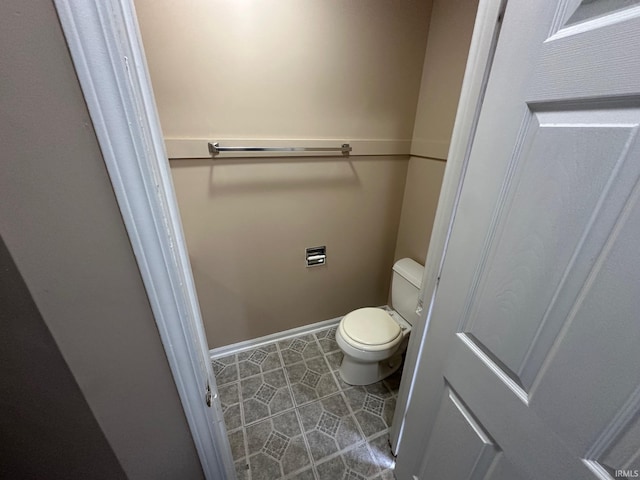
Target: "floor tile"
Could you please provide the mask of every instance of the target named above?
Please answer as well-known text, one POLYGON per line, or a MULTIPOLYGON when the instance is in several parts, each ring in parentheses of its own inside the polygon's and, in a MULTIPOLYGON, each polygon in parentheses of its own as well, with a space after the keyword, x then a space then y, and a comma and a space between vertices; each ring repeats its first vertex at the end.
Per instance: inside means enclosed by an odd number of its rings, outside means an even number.
POLYGON ((339 350, 331 353, 325 354, 325 357, 329 365, 331 370, 334 371, 338 370, 342 362, 343 356, 343 352, 339 350))
POLYGON ((250 458, 249 463, 251 471, 252 480, 274 480, 282 478, 280 463, 267 454, 260 452, 250 458))
POLYGON ((303 361, 292 365, 285 366, 285 370, 291 384, 291 388, 295 401, 298 406, 321 398, 337 392, 339 389, 326 361, 324 357, 320 356, 312 359, 303 361))
POLYGON ((382 381, 369 385, 362 386, 367 392, 380 398, 387 399, 393 395, 391 391, 387 386, 384 381, 382 381))
POLYGON ((387 470, 383 470, 381 474, 375 477, 374 476, 374 480, 396 480, 396 478, 392 469, 385 469, 387 470))
POLYGON ((335 334, 337 329, 337 325, 328 329, 317 332, 314 334, 318 341, 322 350, 325 354, 332 352, 339 351, 339 347, 335 339, 335 334))
POLYGON ((376 463, 382 471, 394 469, 395 464, 395 457, 393 456, 389 442, 389 437, 388 433, 384 433, 384 434, 368 441, 368 445, 376 463))
POLYGON ((245 441, 244 430, 241 428, 234 431, 228 433, 228 436, 231 448, 231 451, 234 461, 238 461, 244 459, 246 456, 245 441))
POLYGON ((383 380, 383 382, 388 389, 390 390, 393 395, 397 397, 400 385, 403 370, 402 367, 395 372, 395 373, 388 377, 383 380))
POLYGON ((343 355, 335 342, 335 326, 330 328, 212 360, 238 480, 395 480, 393 472, 395 461, 389 445, 388 436, 401 378, 401 371, 373 385, 353 386, 345 383, 338 374, 343 355))
POLYGON ((353 388, 353 385, 347 384, 342 378, 338 370, 336 370, 332 372, 340 390, 344 390, 343 391, 348 389, 353 388))
POLYGON ((275 343, 263 346, 237 354, 239 377, 242 379, 258 374, 267 372, 275 369, 282 368, 282 362, 278 353, 275 343))
POLYGON ((374 436, 383 432, 390 427, 396 403, 396 399, 384 385, 380 384, 373 385, 364 387, 360 386, 344 391, 346 397, 363 432, 367 438, 374 436))
POLYGON ((238 371, 236 354, 224 357, 215 359, 211 361, 216 381, 218 386, 238 380, 238 371))
POLYGON ((305 359, 310 359, 316 357, 321 356, 322 352, 315 338, 312 334, 309 334, 296 337, 278 342, 283 361, 285 365, 289 365, 300 362, 305 359))
POLYGON ((249 465, 246 459, 237 462, 235 462, 235 468, 237 480, 249 480, 249 465))
POLYGON ((290 390, 287 384, 284 371, 280 369, 269 372, 244 379, 240 383, 243 402, 244 426, 292 408, 294 406, 290 390))
POLYGON ((319 480, 349 480, 354 479, 362 480, 373 479, 381 473, 367 447, 366 443, 362 443, 324 462, 320 462, 315 466, 318 473, 319 480))
MULTIPOLYGON (((286 480, 316 480, 316 477, 314 473, 312 468, 308 468, 308 469, 293 474, 286 477, 285 476, 286 480)), ((394 480, 396 479, 391 479, 394 480)))
POLYGON ((254 424, 246 428, 249 463, 251 467, 253 480, 262 478, 271 480, 302 471, 311 467, 311 460, 305 444, 301 428, 295 411, 290 411, 283 414, 273 416, 266 420, 254 424))
POLYGON ((236 382, 221 386, 218 390, 225 423, 227 430, 231 431, 241 426, 242 425, 241 416, 239 392, 239 384, 236 382))
POLYGON ((355 420, 341 394, 336 394, 318 401, 304 405, 298 409, 313 460, 318 461, 364 440, 355 420))

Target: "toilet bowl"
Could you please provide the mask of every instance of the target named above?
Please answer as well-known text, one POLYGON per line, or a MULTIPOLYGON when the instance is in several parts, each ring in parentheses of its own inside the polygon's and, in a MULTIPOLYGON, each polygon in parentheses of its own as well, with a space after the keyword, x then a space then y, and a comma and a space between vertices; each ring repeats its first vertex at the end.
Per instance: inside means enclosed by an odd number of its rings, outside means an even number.
POLYGON ((401 366, 403 354, 406 350, 412 325, 417 318, 416 309, 424 267, 411 259, 405 258, 396 262, 393 268, 392 291, 392 309, 370 307, 360 308, 349 313, 343 317, 336 332, 336 341, 344 355, 339 371, 340 376, 349 385, 366 385, 375 383, 392 374, 401 366))

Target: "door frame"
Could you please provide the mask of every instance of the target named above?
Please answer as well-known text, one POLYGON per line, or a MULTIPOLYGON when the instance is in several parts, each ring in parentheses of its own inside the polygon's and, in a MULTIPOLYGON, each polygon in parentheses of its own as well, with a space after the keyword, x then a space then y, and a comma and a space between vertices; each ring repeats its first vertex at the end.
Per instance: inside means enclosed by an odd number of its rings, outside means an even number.
POLYGON ((417 312, 421 316, 417 326, 413 328, 406 354, 402 381, 400 387, 390 433, 390 442, 393 453, 397 456, 404 439, 410 444, 421 439, 407 439, 404 434, 405 421, 410 402, 412 398, 417 370, 422 360, 424 347, 429 326, 432 303, 436 292, 443 264, 473 141, 498 38, 503 14, 508 0, 480 0, 478 6, 464 77, 448 154, 446 167, 428 249, 417 312))
MULTIPOLYGON (((127 232, 135 256, 204 474, 207 479, 235 478, 235 470, 208 352, 208 348, 165 148, 132 0, 54 0, 55 5, 127 232), (205 400, 207 383, 212 393, 212 408, 207 407, 205 400)), ((154 393, 149 391, 149 402, 154 401, 154 393)))
MULTIPOLYGON (((131 242, 185 414, 206 478, 235 478, 235 471, 214 378, 208 378, 213 397, 213 409, 205 406, 199 355, 208 356, 208 349, 163 138, 132 0, 54 0, 55 5, 89 111, 127 232, 131 242)), ((428 314, 437 283, 477 121, 499 28, 499 18, 507 0, 480 0, 446 168, 427 258, 421 293, 421 321, 411 337, 404 370, 407 381, 402 382, 390 434, 393 451, 397 454, 403 439, 404 420, 413 389, 413 377, 420 362, 429 321, 428 314)))

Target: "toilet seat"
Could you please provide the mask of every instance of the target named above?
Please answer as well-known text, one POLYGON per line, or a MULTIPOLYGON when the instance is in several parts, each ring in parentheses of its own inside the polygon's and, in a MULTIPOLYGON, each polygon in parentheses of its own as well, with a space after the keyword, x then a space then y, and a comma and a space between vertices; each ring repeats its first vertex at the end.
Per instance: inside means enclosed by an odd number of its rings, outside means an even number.
POLYGON ((344 317, 340 323, 339 328, 341 334, 344 340, 353 347, 363 351, 379 351, 391 349, 397 345, 401 341, 403 337, 401 328, 398 324, 388 313, 383 310, 378 308, 367 307, 355 310, 344 317))

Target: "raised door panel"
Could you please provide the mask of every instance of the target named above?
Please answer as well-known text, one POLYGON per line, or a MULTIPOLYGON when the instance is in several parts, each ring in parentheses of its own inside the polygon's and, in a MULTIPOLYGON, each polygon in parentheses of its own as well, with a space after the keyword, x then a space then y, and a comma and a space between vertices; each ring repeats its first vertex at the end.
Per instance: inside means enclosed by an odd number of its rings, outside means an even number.
POLYGON ((561 2, 548 37, 541 46, 538 60, 527 88, 526 101, 530 104, 553 101, 568 104, 576 100, 635 96, 638 91, 637 73, 640 69, 640 57, 632 46, 637 40, 637 34, 640 27, 640 2, 636 1, 624 8, 618 9, 613 1, 600 1, 600 9, 598 13, 587 9, 587 2, 583 2, 575 10, 575 0, 561 2), (575 23, 571 23, 571 9, 576 14, 583 13, 585 18, 575 23))
POLYGON ((597 456, 599 463, 614 477, 621 477, 626 475, 620 473, 620 471, 633 472, 625 476, 640 476, 640 444, 640 416, 637 415, 637 398, 640 393, 638 390, 635 396, 635 404, 631 402, 629 410, 622 410, 620 417, 622 427, 611 436, 612 441, 607 443, 602 454, 597 456))
POLYGON ((638 5, 640 1, 636 0, 582 0, 573 11, 564 25, 569 26, 585 22, 602 18, 613 13, 621 12, 625 10, 638 5))
POLYGON ((489 436, 457 395, 448 386, 444 393, 434 428, 432 437, 427 449, 425 466, 419 478, 426 479, 436 479, 453 478, 463 480, 480 480, 485 478, 499 452, 499 448, 489 436))
POLYGON ((534 112, 526 122, 503 185, 503 194, 493 211, 494 225, 485 242, 484 253, 480 256, 472 289, 459 331, 464 333, 502 368, 507 375, 527 393, 556 336, 561 330, 572 303, 589 271, 589 265, 601 247, 603 239, 591 234, 592 226, 608 222, 610 227, 623 205, 622 191, 628 193, 640 173, 640 164, 629 160, 640 154, 635 144, 640 113, 636 108, 594 110, 548 111, 534 112), (575 262, 584 258, 587 262, 575 262))
POLYGON ((620 469, 638 453, 628 451, 626 440, 637 434, 637 416, 640 412, 640 286, 637 279, 640 268, 640 182, 632 192, 603 245, 570 313, 550 352, 530 394, 530 407, 539 417, 544 419, 551 431, 564 432, 577 454, 587 460, 609 463, 609 468, 620 469), (627 431, 631 437, 625 437, 627 431))
POLYGON ((554 479, 578 478, 582 479, 597 478, 591 475, 589 467, 581 461, 581 456, 571 450, 571 443, 562 437, 562 432, 555 433, 530 405, 526 392, 504 375, 500 367, 473 344, 466 334, 460 332, 451 346, 443 372, 445 380, 473 414, 474 418, 494 444, 498 445, 506 458, 523 477, 554 479))

